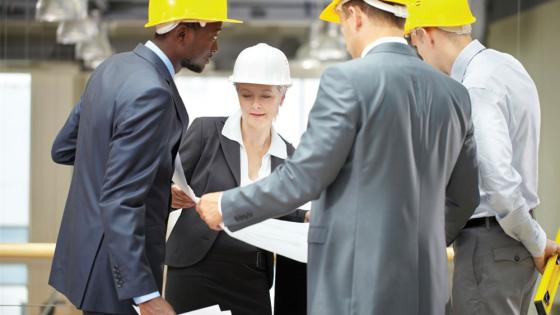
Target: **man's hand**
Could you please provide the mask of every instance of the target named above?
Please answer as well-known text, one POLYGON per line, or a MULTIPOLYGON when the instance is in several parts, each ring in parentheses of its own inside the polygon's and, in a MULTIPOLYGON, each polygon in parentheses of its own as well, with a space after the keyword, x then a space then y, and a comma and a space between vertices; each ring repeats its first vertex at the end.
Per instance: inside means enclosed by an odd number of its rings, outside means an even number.
POLYGON ((172 199, 172 208, 180 209, 181 208, 193 208, 196 204, 193 200, 189 198, 185 192, 177 185, 173 184, 171 187, 172 199))
POLYGON ((139 305, 141 315, 177 315, 173 309, 170 304, 161 297, 156 298, 152 299, 143 303, 139 305))
POLYGON ((196 210, 201 218, 209 227, 209 228, 217 231, 221 230, 220 224, 224 221, 219 211, 219 207, 218 203, 221 197, 222 192, 216 192, 214 193, 206 194, 201 197, 199 202, 196 207, 196 210))
POLYGON ((547 240, 547 243, 545 248, 544 255, 539 257, 533 257, 534 262, 537 269, 541 274, 544 272, 544 269, 549 258, 555 255, 560 254, 560 250, 559 245, 555 242, 551 240, 547 240))

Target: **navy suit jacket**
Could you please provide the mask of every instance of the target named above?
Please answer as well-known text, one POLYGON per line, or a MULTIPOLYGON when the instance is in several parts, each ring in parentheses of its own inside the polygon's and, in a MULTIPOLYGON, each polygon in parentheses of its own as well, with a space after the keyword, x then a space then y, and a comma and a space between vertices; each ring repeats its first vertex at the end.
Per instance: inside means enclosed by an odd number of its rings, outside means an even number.
POLYGON ((94 71, 80 100, 71 113, 66 123, 55 139, 52 149, 52 158, 56 163, 74 165, 74 171, 58 237, 49 283, 68 298, 77 307, 88 311, 108 313, 131 313, 132 298, 156 291, 161 290, 166 224, 170 206, 170 190, 174 161, 183 135, 188 125, 188 115, 171 75, 159 57, 143 45, 138 45, 134 51, 115 55, 107 60, 94 71))

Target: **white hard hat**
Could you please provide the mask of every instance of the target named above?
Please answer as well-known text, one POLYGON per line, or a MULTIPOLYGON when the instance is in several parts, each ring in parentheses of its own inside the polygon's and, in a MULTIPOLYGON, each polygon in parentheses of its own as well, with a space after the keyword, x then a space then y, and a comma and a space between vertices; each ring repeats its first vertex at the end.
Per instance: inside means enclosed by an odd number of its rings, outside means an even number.
POLYGON ((230 81, 236 83, 246 83, 281 86, 290 86, 292 83, 288 60, 284 53, 278 49, 263 43, 260 43, 256 45, 245 49, 239 54, 235 63, 232 76, 230 76, 230 81))

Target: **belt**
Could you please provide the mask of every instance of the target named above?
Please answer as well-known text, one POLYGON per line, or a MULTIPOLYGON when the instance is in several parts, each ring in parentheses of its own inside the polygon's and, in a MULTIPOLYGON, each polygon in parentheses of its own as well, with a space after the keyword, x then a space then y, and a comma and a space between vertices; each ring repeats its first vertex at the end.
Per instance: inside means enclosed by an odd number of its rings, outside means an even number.
POLYGON ((494 226, 499 224, 495 217, 483 217, 479 218, 476 218, 468 220, 464 228, 471 228, 484 226, 487 227, 494 226))
MULTIPOLYGON (((480 218, 476 218, 468 220, 464 228, 468 228, 479 227, 484 226, 488 228, 492 226, 499 225, 498 220, 494 217, 482 217, 480 218)), ((532 209, 528 211, 532 218, 534 218, 533 210, 532 209)))

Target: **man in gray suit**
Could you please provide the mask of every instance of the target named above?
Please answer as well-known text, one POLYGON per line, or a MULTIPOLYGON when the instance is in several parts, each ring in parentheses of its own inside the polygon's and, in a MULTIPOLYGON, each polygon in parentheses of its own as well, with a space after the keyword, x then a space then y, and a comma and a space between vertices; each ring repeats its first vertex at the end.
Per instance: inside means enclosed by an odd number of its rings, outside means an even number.
MULTIPOLYGON (((196 3, 191 3, 191 11, 185 10, 185 2, 150 1, 150 22, 156 26, 156 34, 153 40, 137 46, 134 51, 115 55, 108 59, 93 72, 83 95, 54 141, 52 155, 54 162, 75 166, 58 238, 49 283, 87 314, 135 314, 132 304, 138 304, 143 315, 158 315, 175 314, 171 306, 160 297, 162 284, 166 223, 170 206, 170 192, 174 161, 180 143, 188 124, 187 112, 174 83, 173 75, 184 67, 200 73, 217 49, 217 38, 226 15, 217 13, 214 22, 206 16, 189 16, 196 3)), ((221 3, 225 10, 225 0, 214 0, 221 3)))
MULTIPOLYGON (((308 314, 326 315, 367 314, 444 314, 448 297, 445 218, 465 223, 479 202, 476 158, 470 103, 466 89, 420 60, 403 38, 405 9, 401 1, 354 0, 346 1, 335 0, 322 14, 322 18, 332 21, 340 21, 348 49, 354 60, 328 68, 322 76, 316 101, 310 113, 308 126, 294 155, 268 177, 252 185, 220 193, 209 194, 202 197, 197 210, 210 227, 218 229, 221 222, 231 230, 238 230, 268 218, 285 214, 307 201, 319 198, 313 205, 309 232, 308 281, 308 314)), ((448 230, 450 238, 459 231, 448 230)))

